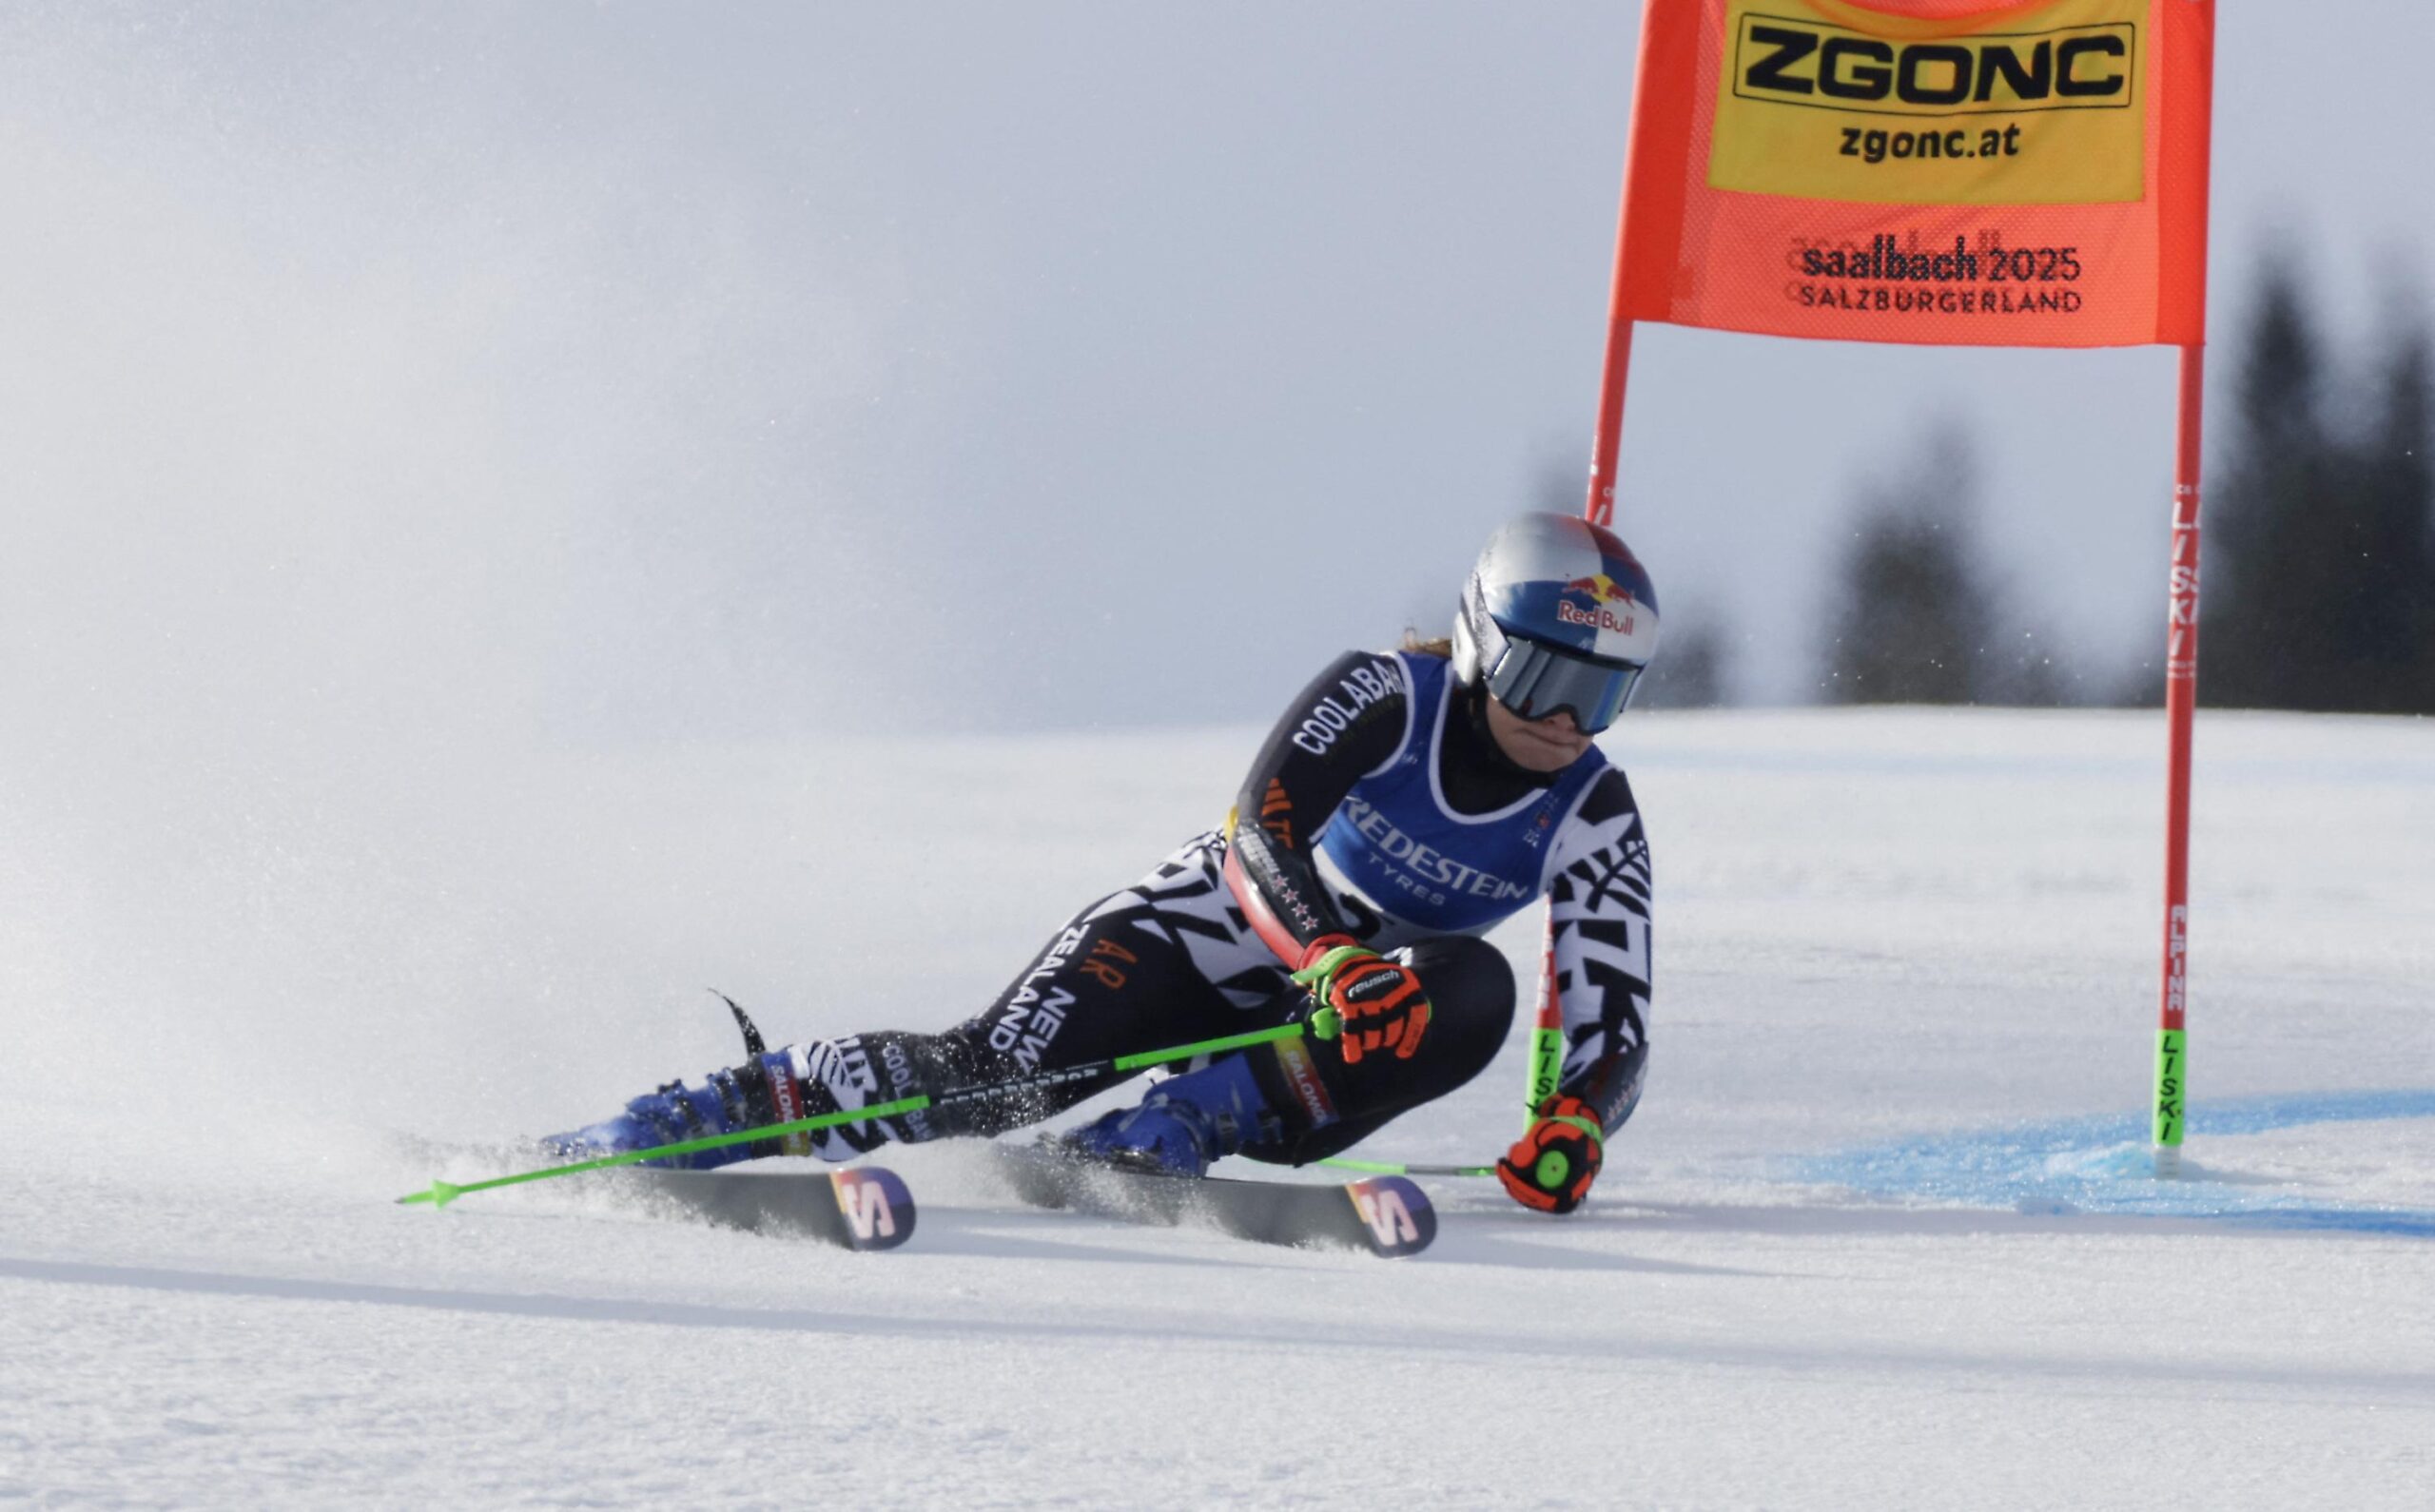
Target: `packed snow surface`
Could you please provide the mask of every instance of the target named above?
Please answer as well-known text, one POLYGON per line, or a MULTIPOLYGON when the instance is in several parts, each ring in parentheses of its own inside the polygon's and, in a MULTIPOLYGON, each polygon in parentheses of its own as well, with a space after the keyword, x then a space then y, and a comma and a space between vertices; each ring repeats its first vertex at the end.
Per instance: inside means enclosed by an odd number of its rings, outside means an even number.
MULTIPOLYGON (((890 1152, 924 1205, 910 1246, 870 1257, 652 1217, 586 1176, 470 1196, 441 1213, 392 1200, 438 1177, 497 1171, 503 1142, 601 1116, 653 1082, 735 1058, 715 986, 751 1006, 773 1040, 879 1026, 939 1028, 980 1007, 1068 913, 1222 816, 1256 729, 543 755, 477 769, 334 775, 325 790, 142 794, 105 813, 39 804, 1 867, 0 1498, 73 1505, 1202 1504, 2430 1506, 2435 1494, 2435 724, 2213 714, 2201 719, 2191 940, 2193 1130, 2181 1180, 2152 1176, 2145 1134, 2159 954, 2163 736, 2154 715, 1896 711, 1633 715, 1607 739, 1648 814, 1660 901, 1653 1073, 1588 1211, 1561 1222, 1521 1212, 1483 1182, 1432 1181, 1444 1229, 1429 1255, 1393 1263, 1019 1210, 991 1189, 968 1147, 890 1152)), ((1505 1058, 1472 1087, 1390 1128, 1364 1154, 1416 1162, 1485 1159, 1516 1131, 1520 1032, 1505 1058)), ((1529 979, 1538 924, 1529 915, 1494 937, 1529 979)))

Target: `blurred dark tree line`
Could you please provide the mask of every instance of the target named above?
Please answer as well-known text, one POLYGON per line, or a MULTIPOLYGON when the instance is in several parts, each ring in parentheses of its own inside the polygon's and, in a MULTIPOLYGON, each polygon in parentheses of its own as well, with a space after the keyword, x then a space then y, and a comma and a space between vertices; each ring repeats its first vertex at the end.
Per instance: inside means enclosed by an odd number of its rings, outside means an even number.
MULTIPOLYGON (((2209 706, 2358 712, 2435 712, 2435 351, 2423 308, 2397 297, 2361 380, 2337 369, 2294 262, 2270 257, 2227 364, 2212 364, 2210 383, 2231 399, 2214 406, 2202 535, 2200 700, 2209 706)), ((1978 539, 1973 450, 1966 431, 1951 423, 1933 433, 1905 470, 1869 483, 1859 499, 1858 522, 1839 562, 1819 685, 1828 703, 2028 704, 2160 704, 2163 686, 2153 654, 2129 678, 2040 639, 2036 616, 1987 565, 1978 539)))
POLYGON ((2296 264, 2279 256, 2269 262, 2229 375, 2232 404, 2219 415, 2215 471, 2203 501, 2199 679, 2200 702, 2211 706, 2362 712, 2435 712, 2435 477, 2427 450, 2435 434, 2429 333, 2423 309, 2392 297, 2383 306, 2406 312, 2386 324, 2363 382, 2337 370, 2296 264))

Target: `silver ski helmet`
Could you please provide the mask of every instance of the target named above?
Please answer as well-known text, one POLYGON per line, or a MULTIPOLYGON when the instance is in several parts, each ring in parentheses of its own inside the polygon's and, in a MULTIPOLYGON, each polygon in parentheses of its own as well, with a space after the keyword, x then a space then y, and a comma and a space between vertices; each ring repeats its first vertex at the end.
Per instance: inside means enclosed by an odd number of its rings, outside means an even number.
POLYGON ((1658 645, 1660 615, 1646 571, 1614 533, 1576 515, 1535 512, 1514 519, 1492 536, 1465 583, 1452 639, 1452 670, 1464 687, 1480 686, 1515 715, 1533 722, 1568 709, 1584 733, 1603 731, 1623 712, 1658 645))

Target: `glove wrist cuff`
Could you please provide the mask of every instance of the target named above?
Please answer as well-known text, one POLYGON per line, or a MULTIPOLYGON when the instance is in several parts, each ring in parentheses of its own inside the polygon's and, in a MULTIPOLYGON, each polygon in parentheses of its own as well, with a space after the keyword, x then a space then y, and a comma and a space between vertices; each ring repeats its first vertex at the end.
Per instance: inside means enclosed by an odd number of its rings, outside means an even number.
POLYGON ((1604 1131, 1600 1124, 1593 1119, 1568 1115, 1546 1116, 1542 1122, 1568 1125, 1578 1130, 1594 1141, 1603 1142, 1604 1131))
POLYGON ((1317 937, 1303 946, 1295 963, 1296 973, 1307 971, 1336 951, 1349 948, 1357 948, 1357 942, 1351 936, 1340 933, 1331 933, 1317 937))

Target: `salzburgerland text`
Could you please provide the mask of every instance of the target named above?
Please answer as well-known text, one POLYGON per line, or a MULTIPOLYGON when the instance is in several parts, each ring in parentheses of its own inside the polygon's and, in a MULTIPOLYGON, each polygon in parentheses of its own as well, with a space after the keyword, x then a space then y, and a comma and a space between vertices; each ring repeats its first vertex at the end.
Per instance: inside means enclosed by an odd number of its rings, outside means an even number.
POLYGON ((1991 316, 2073 314, 2082 309, 2082 296, 2073 285, 2084 271, 2075 246, 2007 246, 1994 230, 1980 231, 1977 245, 1958 234, 1948 247, 1926 250, 1913 238, 1906 242, 1880 232, 1865 245, 1807 243, 1794 246, 1788 259, 1798 277, 1786 282, 1785 297, 1802 307, 1856 311, 1991 316))

